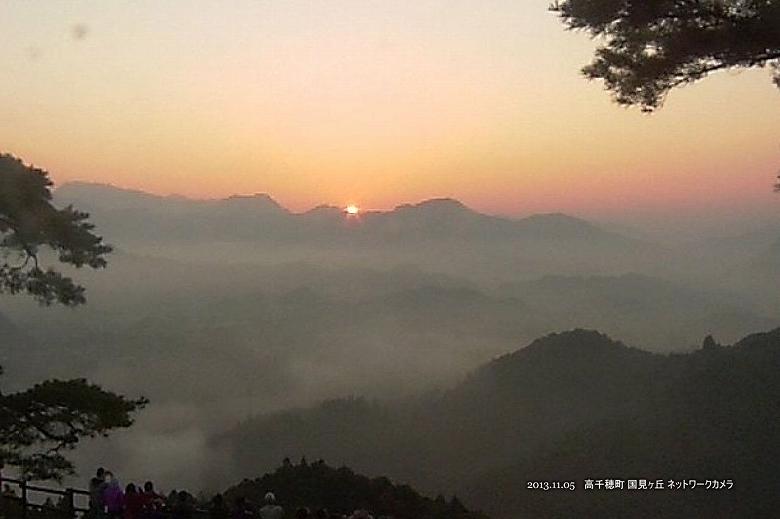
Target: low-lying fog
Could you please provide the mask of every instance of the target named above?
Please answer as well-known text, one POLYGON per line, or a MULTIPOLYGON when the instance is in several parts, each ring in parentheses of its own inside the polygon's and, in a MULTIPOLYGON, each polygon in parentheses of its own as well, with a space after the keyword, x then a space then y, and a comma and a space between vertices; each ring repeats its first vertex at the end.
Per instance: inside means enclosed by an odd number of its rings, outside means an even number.
MULTIPOLYGON (((97 464, 112 468, 124 482, 154 479, 162 489, 216 490, 236 481, 229 456, 209 446, 209 439, 256 414, 352 395, 380 399, 410 398, 448 388, 483 363, 547 333, 577 327, 597 329, 636 347, 664 352, 694 348, 710 333, 725 342, 780 325, 780 275, 780 227, 708 236, 681 244, 611 230, 564 215, 543 215, 516 221, 479 215, 453 201, 443 200, 350 218, 332 207, 293 216, 264 198, 195 203, 89 186, 70 186, 57 196, 60 203, 72 202, 92 212, 99 231, 117 248, 106 271, 76 273, 88 289, 88 305, 78 309, 42 308, 20 297, 0 299, 0 327, 5 345, 1 361, 6 370, 3 385, 8 388, 48 377, 86 377, 126 395, 144 395, 152 399, 132 429, 84 444, 76 453, 80 475, 73 481, 82 487, 97 464)), ((257 476, 272 467, 257 466, 257 476)))

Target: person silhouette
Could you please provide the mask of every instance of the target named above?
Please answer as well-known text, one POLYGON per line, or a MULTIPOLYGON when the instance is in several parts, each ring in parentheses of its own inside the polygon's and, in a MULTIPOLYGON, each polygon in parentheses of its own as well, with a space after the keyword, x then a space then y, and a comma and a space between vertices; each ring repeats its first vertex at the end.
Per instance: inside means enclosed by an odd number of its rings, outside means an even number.
POLYGON ((105 470, 103 467, 99 467, 96 471, 95 476, 90 479, 89 484, 89 507, 92 517, 100 517, 104 514, 103 493, 106 487, 105 480, 105 470))
POLYGON ((124 512, 125 504, 125 496, 118 479, 111 472, 106 471, 104 475, 105 487, 102 493, 103 507, 109 518, 113 519, 117 519, 121 518, 124 512))
POLYGON ((245 497, 240 496, 235 499, 234 504, 233 510, 231 515, 232 519, 249 519, 253 516, 252 511, 249 506, 247 502, 245 497))
POLYGON ((229 515, 230 515, 225 502, 224 498, 222 494, 218 493, 212 499, 209 506, 209 519, 228 519, 229 515))
POLYGON ((265 505, 260 510, 260 515, 261 519, 282 519, 284 516, 284 511, 282 507, 276 504, 276 498, 274 492, 267 492, 264 497, 265 505))

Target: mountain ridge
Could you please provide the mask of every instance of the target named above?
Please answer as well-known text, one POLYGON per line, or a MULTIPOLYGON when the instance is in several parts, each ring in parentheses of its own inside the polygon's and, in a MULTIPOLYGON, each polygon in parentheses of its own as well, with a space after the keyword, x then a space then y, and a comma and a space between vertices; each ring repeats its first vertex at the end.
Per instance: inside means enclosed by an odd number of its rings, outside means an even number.
MULTIPOLYGON (((234 194, 219 198, 193 198, 178 194, 162 195, 151 193, 138 189, 126 188, 104 183, 80 181, 71 181, 58 186, 53 192, 56 201, 99 207, 104 210, 105 205, 99 203, 102 197, 111 196, 113 201, 117 199, 183 203, 202 207, 218 205, 222 203, 259 203, 275 206, 279 209, 293 216, 300 216, 310 214, 338 212, 342 217, 345 209, 326 203, 317 205, 309 209, 298 212, 291 211, 266 192, 261 192, 250 194, 234 194)), ((558 212, 542 213, 534 213, 528 216, 516 218, 488 214, 476 211, 457 199, 450 197, 430 197, 417 202, 402 203, 389 210, 364 210, 365 215, 386 215, 413 212, 435 211, 439 213, 475 215, 513 222, 527 221, 532 222, 545 220, 593 225, 585 219, 558 212)))
POLYGON ((291 212, 267 193, 235 195, 226 198, 201 200, 177 196, 163 196, 101 184, 75 182, 65 184, 54 191, 55 204, 72 205, 90 213, 99 230, 121 244, 125 241, 155 243, 185 241, 259 242, 266 241, 280 245, 330 247, 340 244, 352 248, 381 248, 405 246, 419 248, 420 242, 427 245, 455 243, 486 242, 495 244, 497 253, 505 256, 507 247, 521 247, 525 254, 532 253, 537 243, 573 243, 588 254, 604 255, 597 247, 620 254, 635 254, 643 245, 638 241, 601 228, 583 219, 559 213, 537 214, 517 219, 481 213, 452 198, 432 198, 415 203, 401 204, 388 211, 362 211, 356 216, 347 215, 344 210, 331 205, 320 205, 304 212, 291 212))

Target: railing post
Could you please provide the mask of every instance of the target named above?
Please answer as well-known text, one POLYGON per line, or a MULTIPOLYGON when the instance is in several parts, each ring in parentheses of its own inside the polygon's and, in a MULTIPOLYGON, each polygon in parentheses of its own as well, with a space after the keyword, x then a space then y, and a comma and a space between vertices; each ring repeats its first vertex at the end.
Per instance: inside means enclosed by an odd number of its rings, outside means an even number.
POLYGON ((22 519, 27 519, 27 504, 28 506, 27 499, 27 481, 25 477, 22 477, 20 482, 21 498, 21 506, 22 504, 21 515, 22 519))
POLYGON ((74 492, 72 488, 68 488, 66 491, 66 497, 65 495, 66 503, 66 507, 67 515, 68 519, 72 519, 75 517, 74 508, 75 510, 74 496, 74 492))
POLYGON ((2 470, 4 466, 2 462, 0 462, 0 492, 2 492, 0 499, 0 517, 7 518, 9 514, 8 513, 10 506, 7 504, 8 498, 5 494, 5 491, 3 483, 3 479, 2 470))

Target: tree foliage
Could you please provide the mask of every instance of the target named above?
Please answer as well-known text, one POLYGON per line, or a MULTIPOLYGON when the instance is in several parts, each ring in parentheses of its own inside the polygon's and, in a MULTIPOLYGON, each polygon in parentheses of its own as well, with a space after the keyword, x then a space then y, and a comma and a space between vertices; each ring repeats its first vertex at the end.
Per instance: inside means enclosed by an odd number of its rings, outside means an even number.
POLYGON ((70 206, 59 210, 52 205, 51 182, 46 171, 35 167, 26 165, 19 159, 9 154, 0 154, 0 293, 29 293, 45 306, 55 302, 71 306, 85 303, 84 288, 53 268, 46 268, 41 265, 41 252, 46 249, 52 251, 60 262, 79 268, 86 265, 92 268, 102 268, 106 266, 105 256, 111 252, 111 247, 103 243, 102 238, 92 233, 94 226, 87 220, 89 215, 70 206))
MULTIPOLYGON (((52 204, 51 183, 45 171, 25 164, 19 159, 8 154, 0 154, 0 265, 0 293, 29 293, 45 305, 56 303, 73 306, 85 303, 84 288, 53 268, 44 269, 40 265, 41 249, 49 249, 55 253, 59 262, 77 267, 101 268, 106 266, 105 256, 112 249, 93 233, 93 225, 87 221, 88 215, 73 208, 57 209, 52 204)), ((65 457, 65 452, 74 448, 81 439, 103 435, 114 429, 128 427, 133 423, 132 414, 147 403, 146 398, 130 399, 107 391, 82 379, 68 380, 47 380, 25 390, 11 393, 0 392, 0 467, 7 465, 17 467, 25 477, 37 479, 57 479, 73 471, 73 464, 65 457)))
POLYGON ((286 459, 283 465, 273 472, 252 480, 247 480, 227 490, 225 494, 229 501, 241 496, 251 502, 261 503, 266 492, 273 491, 278 501, 291 509, 299 507, 326 508, 332 513, 348 513, 357 509, 368 509, 376 516, 403 519, 488 519, 483 513, 468 510, 455 495, 447 499, 440 495, 435 499, 421 495, 408 485, 394 483, 386 477, 370 478, 359 474, 346 467, 336 468, 330 466, 321 460, 309 463, 304 458, 297 466, 286 459))
POLYGON ((6 394, 0 393, 0 460, 5 464, 17 467, 27 476, 36 479, 57 479, 63 475, 73 472, 73 464, 65 457, 64 452, 73 449, 82 438, 105 436, 113 429, 129 427, 133 422, 131 414, 143 407, 148 401, 143 398, 131 400, 107 391, 83 379, 66 380, 49 380, 22 391, 6 394))
POLYGON ((605 43, 596 50, 594 61, 582 70, 588 79, 601 79, 620 105, 639 105, 644 111, 652 111, 662 104, 667 93, 675 87, 696 81, 715 71, 724 69, 771 66, 774 70, 774 81, 780 89, 780 0, 560 0, 550 6, 570 29, 586 31, 605 43))

